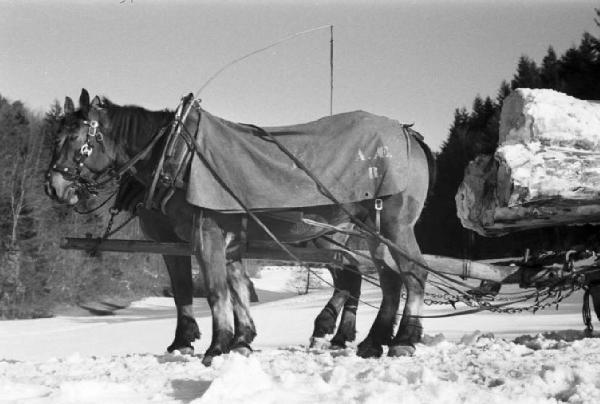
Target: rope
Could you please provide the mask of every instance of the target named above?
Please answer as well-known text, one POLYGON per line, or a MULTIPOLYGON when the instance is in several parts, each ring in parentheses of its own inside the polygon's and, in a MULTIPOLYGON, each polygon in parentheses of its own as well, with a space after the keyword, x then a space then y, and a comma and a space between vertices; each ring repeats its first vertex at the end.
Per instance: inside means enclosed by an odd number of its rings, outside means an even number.
MULTIPOLYGON (((292 34, 254 51, 233 60, 221 68, 212 75, 199 89, 194 96, 195 99, 197 99, 202 91, 215 79, 225 70, 241 61, 278 45, 282 43, 290 40, 299 36, 303 35, 319 30, 330 28, 331 32, 331 35, 333 35, 333 25, 325 25, 292 34)), ((333 39, 331 39, 331 48, 332 50, 333 44, 333 39)), ((333 69, 332 61, 331 63, 331 69, 333 69)), ((331 56, 332 58, 333 53, 331 49, 331 56)), ((333 75, 331 72, 331 76, 333 75)))

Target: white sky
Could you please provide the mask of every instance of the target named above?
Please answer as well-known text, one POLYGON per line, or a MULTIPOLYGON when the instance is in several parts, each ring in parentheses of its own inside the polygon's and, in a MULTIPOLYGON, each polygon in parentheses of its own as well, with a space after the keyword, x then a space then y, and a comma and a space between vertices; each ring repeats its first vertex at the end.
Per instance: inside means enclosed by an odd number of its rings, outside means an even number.
MULTIPOLYGON (((121 104, 135 104, 152 109, 175 108, 182 94, 197 91, 210 76, 232 60, 294 33, 327 24, 334 24, 334 113, 360 109, 413 123, 435 150, 446 137, 456 107, 469 107, 477 94, 495 96, 502 79, 511 80, 519 56, 525 53, 539 63, 551 44, 559 55, 569 47, 578 44, 584 31, 600 36, 600 30, 594 24, 594 7, 600 7, 599 0, 558 0, 366 1, 269 0, 255 1, 128 0, 66 1, 0 1, 0 94, 13 100, 20 99, 32 108, 45 110, 54 99, 63 100, 66 94, 76 99, 84 86, 93 94, 102 94, 121 104)), ((205 109, 230 120, 266 125, 298 123, 316 119, 329 113, 329 30, 321 30, 295 39, 245 60, 226 70, 201 95, 205 109)))

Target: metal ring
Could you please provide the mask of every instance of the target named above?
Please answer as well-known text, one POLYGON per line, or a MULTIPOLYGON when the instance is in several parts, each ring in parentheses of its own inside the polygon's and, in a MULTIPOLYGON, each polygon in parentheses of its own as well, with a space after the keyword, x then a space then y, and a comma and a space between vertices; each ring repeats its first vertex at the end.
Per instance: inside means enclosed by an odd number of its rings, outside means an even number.
POLYGON ((80 152, 81 155, 88 157, 92 154, 93 148, 88 143, 84 143, 81 147, 80 152))

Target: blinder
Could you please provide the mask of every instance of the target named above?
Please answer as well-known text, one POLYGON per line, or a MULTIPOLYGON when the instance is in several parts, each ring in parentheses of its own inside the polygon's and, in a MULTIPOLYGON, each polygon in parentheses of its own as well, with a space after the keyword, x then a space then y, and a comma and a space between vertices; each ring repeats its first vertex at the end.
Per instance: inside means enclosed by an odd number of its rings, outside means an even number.
POLYGON ((81 175, 85 160, 93 153, 94 147, 93 140, 101 146, 103 152, 105 152, 104 137, 102 133, 99 129, 99 123, 95 120, 87 120, 82 123, 87 125, 88 129, 85 142, 73 158, 75 166, 73 166, 54 164, 51 169, 47 174, 48 178, 50 175, 50 171, 57 172, 61 174, 65 180, 77 182, 75 186, 81 190, 84 190, 90 193, 94 193, 95 191, 91 185, 92 180, 85 178, 81 175))

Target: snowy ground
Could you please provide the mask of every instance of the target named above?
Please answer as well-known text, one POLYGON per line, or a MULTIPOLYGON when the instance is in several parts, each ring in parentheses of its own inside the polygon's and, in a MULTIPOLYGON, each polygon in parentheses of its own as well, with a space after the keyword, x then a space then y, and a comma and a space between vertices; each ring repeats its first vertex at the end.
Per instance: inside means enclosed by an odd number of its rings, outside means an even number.
MULTIPOLYGON (((340 351, 310 350, 306 347, 314 318, 330 296, 329 289, 313 291, 308 295, 298 296, 289 281, 293 276, 291 270, 265 270, 256 283, 262 301, 252 308, 259 335, 254 344, 256 351, 249 359, 238 355, 224 355, 207 368, 201 364, 201 356, 187 357, 163 353, 174 332, 174 308, 170 299, 148 298, 110 317, 81 316, 62 316, 50 319, 0 322, 0 403, 291 403, 363 403, 552 403, 557 402, 600 403, 600 339, 564 340, 534 336, 545 331, 559 331, 561 336, 570 336, 565 330, 581 330, 581 295, 574 296, 562 304, 559 310, 547 309, 537 314, 481 314, 423 321, 427 337, 414 357, 364 360, 355 356, 353 347, 340 351), (535 337, 525 343, 513 343, 514 338, 526 334, 535 337)), ((196 317, 204 336, 195 346, 198 355, 206 349, 210 336, 209 309, 202 298, 195 301, 196 317)), ((359 307, 358 324, 359 340, 364 337, 375 315, 375 310, 364 306, 359 307)), ((377 305, 380 292, 367 284, 363 289, 363 299, 377 305)), ((447 312, 447 306, 430 306, 425 314, 447 312)))

